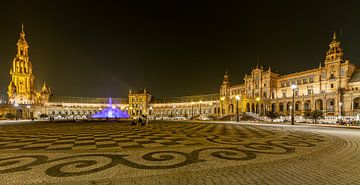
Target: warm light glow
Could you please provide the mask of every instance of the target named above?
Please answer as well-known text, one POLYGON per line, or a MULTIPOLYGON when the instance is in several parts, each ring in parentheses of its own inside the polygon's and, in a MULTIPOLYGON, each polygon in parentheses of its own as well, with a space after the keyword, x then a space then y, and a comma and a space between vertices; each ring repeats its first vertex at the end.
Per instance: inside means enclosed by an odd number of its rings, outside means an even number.
POLYGON ((202 103, 201 99, 199 102, 200 103, 202 103))
POLYGON ((154 107, 150 107, 150 110, 154 109, 152 108, 154 107))
POLYGON ((18 103, 14 103, 14 106, 17 107, 20 105, 18 103))
POLYGON ((29 109, 31 108, 30 105, 25 106, 29 109))
POLYGON ((342 106, 342 102, 340 102, 339 105, 342 106))
POLYGON ((292 91, 293 90, 297 88, 296 84, 292 84, 291 87, 292 91))
POLYGON ((224 99, 225 101, 225 97, 221 97, 222 102, 224 99))
POLYGON ((211 106, 214 104, 211 102, 210 105, 211 106))
POLYGON ((114 110, 116 106, 114 105, 112 107, 114 110))
POLYGON ((240 96, 237 95, 235 96, 236 100, 240 100, 240 96))
POLYGON ((99 110, 102 110, 102 108, 99 108, 99 110))
POLYGON ((176 108, 175 104, 174 106, 173 104, 173 108, 176 108))
POLYGON ((260 101, 260 98, 258 97, 257 96, 256 101, 260 101))
POLYGON ((193 105, 196 103, 192 102, 190 103, 193 105))

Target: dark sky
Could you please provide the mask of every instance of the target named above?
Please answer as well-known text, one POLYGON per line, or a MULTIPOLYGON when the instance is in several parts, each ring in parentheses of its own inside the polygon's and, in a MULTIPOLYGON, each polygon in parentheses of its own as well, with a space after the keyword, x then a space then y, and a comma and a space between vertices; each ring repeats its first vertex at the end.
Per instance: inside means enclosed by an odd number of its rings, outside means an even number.
POLYGON ((290 1, 271 0, 243 1, 239 0, 229 1, 187 0, 175 1, 138 0, 120 1, 79 1, 54 0, 34 1, 12 1, 1 2, 0 14, 0 93, 5 96, 9 79, 9 70, 15 53, 21 22, 24 22, 27 40, 30 45, 30 56, 36 77, 36 82, 39 89, 43 80, 51 85, 55 95, 107 97, 126 97, 129 89, 138 89, 146 86, 155 97, 166 97, 218 92, 225 69, 229 69, 231 79, 234 84, 240 83, 245 73, 249 73, 259 58, 260 64, 266 68, 270 66, 282 73, 296 72, 304 69, 316 67, 322 62, 333 32, 341 33, 341 39, 346 57, 356 64, 360 64, 360 2, 355 0, 328 0, 290 1))

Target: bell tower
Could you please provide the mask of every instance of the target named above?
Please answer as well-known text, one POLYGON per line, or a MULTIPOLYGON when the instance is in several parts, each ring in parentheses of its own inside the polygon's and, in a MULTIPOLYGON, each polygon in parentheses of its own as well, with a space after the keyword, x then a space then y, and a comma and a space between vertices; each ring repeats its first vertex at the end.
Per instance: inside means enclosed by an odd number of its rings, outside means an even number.
POLYGON ((223 82, 220 88, 220 107, 221 111, 220 114, 223 115, 228 113, 228 109, 230 98, 230 86, 231 86, 230 82, 230 78, 228 74, 228 73, 227 69, 224 76, 223 82))
POLYGON ((8 93, 9 103, 28 104, 34 104, 36 101, 36 93, 34 85, 34 81, 35 77, 34 77, 32 69, 32 65, 29 59, 28 50, 29 46, 25 38, 24 25, 23 27, 23 23, 21 27, 20 37, 17 43, 17 53, 13 60, 13 64, 10 70, 10 74, 11 78, 10 83, 8 87, 8 93))
POLYGON ((336 33, 333 34, 333 39, 329 45, 329 49, 326 54, 325 64, 335 62, 341 61, 340 62, 343 60, 343 50, 340 46, 340 42, 337 38, 336 33))

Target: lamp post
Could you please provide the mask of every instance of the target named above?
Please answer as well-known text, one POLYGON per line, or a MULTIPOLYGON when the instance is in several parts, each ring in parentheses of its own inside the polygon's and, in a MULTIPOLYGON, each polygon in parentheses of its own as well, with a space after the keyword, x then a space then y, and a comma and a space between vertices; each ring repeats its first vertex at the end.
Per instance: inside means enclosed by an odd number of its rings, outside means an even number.
POLYGON ((202 101, 200 99, 199 103, 199 107, 200 115, 202 114, 201 105, 202 105, 202 101))
POLYGON ((237 122, 239 122, 239 116, 238 103, 240 99, 240 96, 237 95, 236 98, 236 112, 237 122))
POLYGON ((260 97, 257 97, 256 99, 257 105, 256 110, 257 108, 257 113, 258 113, 260 117, 261 113, 261 109, 260 102, 260 97))
POLYGON ((31 106, 29 105, 26 106, 28 110, 28 117, 30 120, 30 110, 31 106))
POLYGON ((193 102, 191 102, 192 114, 192 118, 194 116, 194 112, 193 107, 195 103, 193 102))
POLYGON ((339 118, 341 121, 342 117, 342 102, 340 102, 339 105, 339 118))
POLYGON ((291 116, 291 125, 294 125, 294 104, 295 90, 297 87, 295 84, 292 84, 291 87, 293 93, 292 94, 292 101, 291 116))

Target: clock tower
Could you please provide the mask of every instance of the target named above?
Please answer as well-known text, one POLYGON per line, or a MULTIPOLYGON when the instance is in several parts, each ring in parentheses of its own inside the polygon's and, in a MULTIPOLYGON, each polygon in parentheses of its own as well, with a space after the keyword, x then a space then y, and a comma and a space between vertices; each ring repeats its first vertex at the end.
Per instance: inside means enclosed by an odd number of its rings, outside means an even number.
POLYGON ((13 60, 13 64, 10 70, 10 74, 11 78, 10 83, 8 87, 8 93, 9 103, 26 104, 36 104, 36 91, 34 85, 34 80, 35 78, 33 74, 32 68, 32 64, 29 59, 28 50, 29 46, 25 38, 24 26, 22 25, 19 39, 17 43, 17 53, 13 60))

